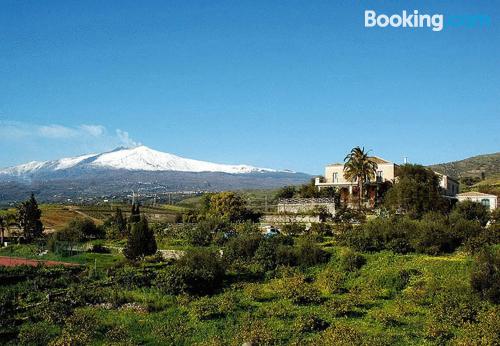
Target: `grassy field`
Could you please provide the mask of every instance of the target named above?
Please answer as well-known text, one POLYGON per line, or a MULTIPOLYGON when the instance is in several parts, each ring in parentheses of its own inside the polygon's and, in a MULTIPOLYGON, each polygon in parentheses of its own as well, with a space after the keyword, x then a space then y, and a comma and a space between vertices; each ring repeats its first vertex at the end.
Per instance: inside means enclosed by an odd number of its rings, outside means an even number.
MULTIPOLYGON (((89 343, 97 345, 106 345, 116 343, 154 345, 240 345, 250 339, 257 345, 350 345, 355 344, 378 345, 440 345, 451 338, 467 340, 468 327, 461 322, 470 312, 493 311, 491 305, 477 302, 470 293, 469 275, 472 263, 470 257, 460 252, 444 256, 431 256, 419 254, 400 255, 389 252, 365 254, 366 263, 361 268, 348 271, 342 268, 342 258, 348 250, 325 241, 325 249, 333 255, 328 263, 306 268, 280 268, 261 280, 245 279, 228 276, 223 290, 211 296, 200 297, 167 295, 154 286, 126 285, 99 288, 99 299, 109 303, 83 306, 76 309, 72 318, 86 322, 77 328, 87 330, 84 325, 100 327, 91 329, 89 343), (448 293, 452 300, 443 300, 448 293), (478 303, 478 308, 469 305, 478 303)), ((87 265, 90 269, 97 260, 98 271, 105 276, 106 270, 122 260, 118 254, 105 255, 84 253, 76 256, 60 258, 48 255, 47 259, 70 261, 87 265)), ((25 256, 37 251, 25 245, 15 248, 16 254, 25 256)))

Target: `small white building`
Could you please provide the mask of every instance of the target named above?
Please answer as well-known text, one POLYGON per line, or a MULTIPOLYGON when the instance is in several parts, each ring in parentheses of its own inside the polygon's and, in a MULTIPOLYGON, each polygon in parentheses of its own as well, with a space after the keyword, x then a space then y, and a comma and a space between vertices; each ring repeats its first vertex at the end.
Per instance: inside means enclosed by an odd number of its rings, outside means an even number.
POLYGON ((498 198, 496 195, 488 194, 477 192, 464 192, 466 193, 462 193, 455 195, 459 202, 460 202, 468 200, 480 203, 487 207, 492 211, 498 207, 498 198))

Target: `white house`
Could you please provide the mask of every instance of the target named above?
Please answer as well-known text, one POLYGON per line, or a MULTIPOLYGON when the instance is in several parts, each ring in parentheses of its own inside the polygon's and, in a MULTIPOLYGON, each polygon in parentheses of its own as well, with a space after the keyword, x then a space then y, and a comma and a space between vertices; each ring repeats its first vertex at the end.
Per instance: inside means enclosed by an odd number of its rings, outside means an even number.
POLYGON ((457 198, 460 202, 468 200, 475 202, 481 203, 487 207, 491 210, 493 210, 498 207, 498 198, 496 195, 488 194, 477 192, 464 192, 466 193, 461 193, 456 195, 457 198))

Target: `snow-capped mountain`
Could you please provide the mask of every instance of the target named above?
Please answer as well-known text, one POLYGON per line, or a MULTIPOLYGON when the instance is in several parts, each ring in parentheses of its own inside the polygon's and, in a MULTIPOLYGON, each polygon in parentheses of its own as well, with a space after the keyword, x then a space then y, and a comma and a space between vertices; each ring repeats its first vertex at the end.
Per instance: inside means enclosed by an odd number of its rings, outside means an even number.
POLYGON ((74 157, 42 162, 36 161, 0 170, 0 175, 21 176, 32 176, 38 173, 47 173, 78 168, 95 169, 115 169, 137 171, 166 171, 189 172, 218 172, 236 174, 263 172, 277 172, 276 170, 264 168, 259 168, 247 165, 229 165, 189 159, 151 149, 145 146, 140 146, 132 148, 118 148, 112 151, 99 154, 90 154, 74 157))
POLYGON ((164 193, 184 191, 213 191, 242 189, 271 188, 303 183, 309 180, 311 176, 301 173, 254 167, 247 165, 228 165, 183 158, 175 155, 154 150, 144 146, 131 148, 118 148, 112 151, 98 154, 90 154, 74 157, 48 161, 36 161, 0 170, 0 203, 22 200, 33 191, 44 201, 64 201, 68 199, 93 198, 107 196, 114 198, 123 198, 133 190, 145 195, 160 195, 164 193))

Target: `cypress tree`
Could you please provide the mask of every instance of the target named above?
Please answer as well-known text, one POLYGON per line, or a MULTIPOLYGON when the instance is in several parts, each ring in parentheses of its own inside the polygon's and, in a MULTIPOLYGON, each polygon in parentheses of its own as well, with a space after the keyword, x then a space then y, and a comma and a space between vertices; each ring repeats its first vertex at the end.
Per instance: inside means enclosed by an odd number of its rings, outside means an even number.
POLYGON ((128 236, 128 240, 124 252, 126 258, 133 260, 143 256, 155 254, 157 250, 157 246, 155 238, 153 231, 149 229, 149 226, 146 217, 142 216, 138 222, 132 224, 130 232, 128 236))
POLYGON ((124 217, 123 216, 122 210, 119 208, 117 208, 115 214, 114 218, 114 222, 118 229, 120 233, 120 234, 125 235, 127 232, 127 223, 124 217))
POLYGON ((31 241, 42 236, 43 234, 43 225, 40 219, 41 215, 41 211, 39 208, 36 200, 33 193, 32 193, 30 198, 26 201, 21 203, 17 208, 17 218, 19 225, 23 232, 24 237, 27 242, 31 241))

